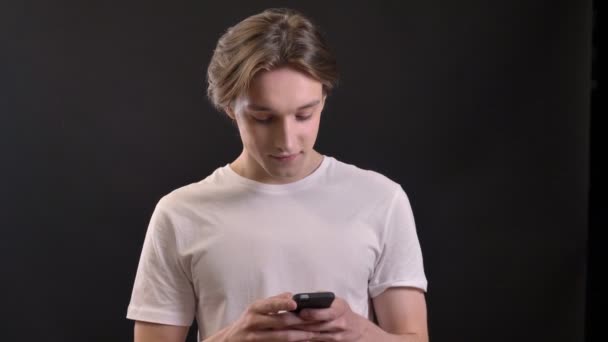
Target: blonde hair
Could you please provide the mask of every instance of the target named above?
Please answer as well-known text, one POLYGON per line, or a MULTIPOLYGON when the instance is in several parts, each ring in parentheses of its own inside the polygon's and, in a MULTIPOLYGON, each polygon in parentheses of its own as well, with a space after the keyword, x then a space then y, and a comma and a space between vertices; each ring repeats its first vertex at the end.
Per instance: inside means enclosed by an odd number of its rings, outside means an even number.
POLYGON ((245 19, 227 30, 219 39, 207 71, 208 90, 207 95, 214 106, 219 110, 230 108, 235 99, 248 91, 251 80, 259 71, 272 69, 283 66, 288 66, 306 74, 322 83, 324 95, 329 93, 337 84, 338 75, 335 57, 328 47, 320 30, 304 15, 292 9, 278 8, 280 9, 269 9, 245 19))

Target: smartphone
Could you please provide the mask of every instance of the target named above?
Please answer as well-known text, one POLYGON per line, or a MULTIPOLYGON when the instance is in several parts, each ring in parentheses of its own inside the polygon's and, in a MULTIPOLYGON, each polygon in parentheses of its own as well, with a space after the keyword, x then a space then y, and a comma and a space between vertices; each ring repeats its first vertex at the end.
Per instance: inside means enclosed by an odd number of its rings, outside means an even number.
POLYGON ((326 308, 330 307, 335 297, 334 292, 309 292, 305 293, 297 293, 292 297, 297 304, 297 308, 291 312, 299 313, 303 309, 308 308, 312 308, 317 309, 326 308))

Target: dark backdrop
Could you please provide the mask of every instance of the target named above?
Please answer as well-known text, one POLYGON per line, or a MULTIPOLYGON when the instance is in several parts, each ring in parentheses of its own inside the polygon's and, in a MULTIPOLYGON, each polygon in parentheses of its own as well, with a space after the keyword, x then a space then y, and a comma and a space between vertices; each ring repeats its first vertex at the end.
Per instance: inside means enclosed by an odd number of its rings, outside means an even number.
POLYGON ((225 1, 221 2, 119 1, 3 1, 1 11, 0 138, 2 193, 1 199, 2 321, 3 341, 131 341, 133 324, 125 316, 147 223, 157 200, 172 189, 199 180, 238 156, 241 141, 227 119, 213 110, 205 97, 205 70, 217 39, 228 26, 267 7, 286 6, 302 10, 320 23, 337 55, 343 78, 325 108, 317 147, 320 152, 384 174, 403 185, 413 204, 427 272, 430 335, 433 341, 582 341, 584 332, 588 204, 591 43, 591 1, 569 0, 476 1, 390 1, 365 3, 322 1, 225 1))

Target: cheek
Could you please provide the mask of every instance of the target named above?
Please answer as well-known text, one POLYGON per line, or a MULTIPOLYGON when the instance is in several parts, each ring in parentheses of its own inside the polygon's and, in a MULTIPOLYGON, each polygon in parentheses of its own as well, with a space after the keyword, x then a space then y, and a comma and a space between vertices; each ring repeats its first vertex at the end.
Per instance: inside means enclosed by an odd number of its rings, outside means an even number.
POLYGON ((269 138, 269 131, 262 128, 257 128, 254 126, 249 126, 246 130, 245 134, 247 138, 243 140, 249 145, 253 147, 262 147, 266 145, 269 138))
POLYGON ((245 124, 240 124, 239 127, 239 135, 243 145, 249 150, 254 150, 256 145, 257 145, 256 140, 255 132, 251 130, 252 129, 245 124))
POLYGON ((310 140, 312 139, 316 139, 319 129, 319 119, 317 118, 306 127, 305 132, 306 139, 310 140))

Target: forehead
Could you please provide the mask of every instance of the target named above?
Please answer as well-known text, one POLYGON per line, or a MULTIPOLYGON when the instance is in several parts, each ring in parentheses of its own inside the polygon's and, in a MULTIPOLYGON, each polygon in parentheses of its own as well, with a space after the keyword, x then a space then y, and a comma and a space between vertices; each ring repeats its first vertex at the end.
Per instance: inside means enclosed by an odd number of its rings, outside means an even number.
POLYGON ((263 71, 257 74, 252 80, 247 96, 245 96, 243 105, 248 105, 253 104, 270 108, 277 111, 291 111, 301 106, 321 99, 323 92, 321 83, 305 74, 288 67, 283 67, 267 71, 263 71))

